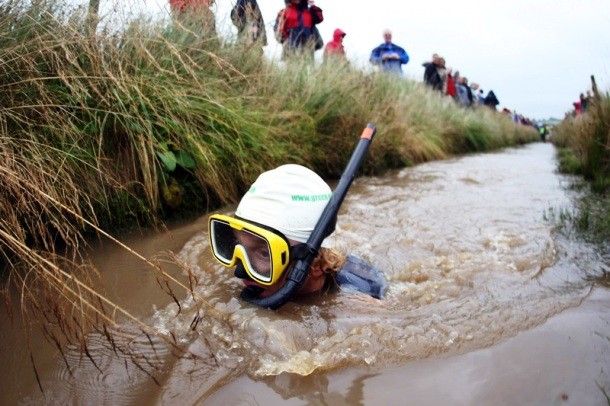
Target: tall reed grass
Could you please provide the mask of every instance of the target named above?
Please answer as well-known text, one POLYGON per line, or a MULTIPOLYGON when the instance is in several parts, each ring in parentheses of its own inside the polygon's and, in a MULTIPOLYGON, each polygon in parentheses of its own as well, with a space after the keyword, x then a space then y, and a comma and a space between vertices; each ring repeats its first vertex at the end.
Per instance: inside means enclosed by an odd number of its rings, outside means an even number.
MULTIPOLYGON (((30 306, 46 319, 56 319, 65 339, 81 340, 89 327, 112 322, 100 291, 93 282, 95 276, 78 255, 90 232, 100 234, 138 223, 153 224, 175 213, 201 212, 235 201, 260 172, 287 162, 305 164, 327 178, 339 176, 364 125, 375 121, 379 133, 362 171, 375 175, 389 169, 473 151, 481 151, 534 141, 537 133, 487 109, 465 110, 416 83, 379 74, 366 74, 347 65, 280 64, 264 59, 258 50, 203 36, 194 28, 180 23, 134 19, 116 33, 102 27, 95 33, 89 32, 87 17, 77 9, 53 0, 8 0, 0 5, 0 199, 0 257, 9 280, 19 283, 30 306), (77 318, 70 309, 87 308, 77 318)), ((153 263, 163 281, 171 279, 153 263)), ((176 281, 171 281, 183 291, 192 290, 176 281)))
POLYGON ((552 138, 554 144, 561 148, 567 149, 561 152, 565 158, 561 161, 574 171, 576 171, 592 182, 594 189, 603 192, 610 186, 610 96, 608 92, 602 93, 596 92, 593 100, 584 114, 580 116, 569 116, 553 129, 552 138))
POLYGON ((576 228, 586 233, 587 237, 601 243, 606 252, 610 252, 610 98, 609 92, 599 93, 593 80, 594 98, 583 115, 566 117, 552 132, 552 142, 559 147, 558 153, 560 168, 563 172, 573 173, 581 175, 588 181, 595 195, 589 197, 580 203, 579 211, 574 217, 576 228))

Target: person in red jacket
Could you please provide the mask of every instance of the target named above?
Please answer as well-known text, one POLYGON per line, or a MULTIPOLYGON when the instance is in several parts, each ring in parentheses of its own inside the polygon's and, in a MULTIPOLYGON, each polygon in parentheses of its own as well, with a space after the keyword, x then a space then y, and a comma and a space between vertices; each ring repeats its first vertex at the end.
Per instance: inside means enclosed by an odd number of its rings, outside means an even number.
POLYGON ((313 0, 288 0, 285 8, 280 11, 276 20, 276 36, 279 42, 283 43, 286 55, 307 51, 312 57, 313 55, 315 40, 314 30, 315 26, 323 21, 323 13, 321 9, 315 5, 313 0))
POLYGON ((445 93, 452 98, 455 99, 457 98, 457 92, 455 82, 455 78, 453 74, 452 75, 452 70, 453 69, 449 68, 447 69, 446 86, 445 93))
POLYGON ((215 18, 211 8, 214 4, 216 0, 169 0, 170 9, 173 16, 182 23, 187 25, 191 29, 196 27, 202 31, 204 37, 216 37, 215 18))
POLYGON ((208 8, 216 1, 212 0, 169 0, 170 7, 172 12, 179 13, 185 12, 190 9, 192 11, 199 11, 204 8, 208 8))
POLYGON ((323 60, 326 61, 330 59, 342 60, 346 60, 345 49, 344 50, 343 39, 347 33, 338 28, 333 32, 333 40, 326 45, 324 51, 323 56, 323 60))

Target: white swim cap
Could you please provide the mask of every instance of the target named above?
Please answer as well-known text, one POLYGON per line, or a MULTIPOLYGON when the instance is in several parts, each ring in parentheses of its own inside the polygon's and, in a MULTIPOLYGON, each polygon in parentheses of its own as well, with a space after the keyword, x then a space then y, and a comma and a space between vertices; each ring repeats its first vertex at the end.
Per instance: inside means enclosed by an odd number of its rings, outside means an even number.
POLYGON ((271 227, 281 232, 289 239, 305 243, 316 225, 324 209, 332 196, 332 191, 322 178, 308 168, 294 164, 287 164, 261 174, 241 200, 235 213, 238 217, 271 227))

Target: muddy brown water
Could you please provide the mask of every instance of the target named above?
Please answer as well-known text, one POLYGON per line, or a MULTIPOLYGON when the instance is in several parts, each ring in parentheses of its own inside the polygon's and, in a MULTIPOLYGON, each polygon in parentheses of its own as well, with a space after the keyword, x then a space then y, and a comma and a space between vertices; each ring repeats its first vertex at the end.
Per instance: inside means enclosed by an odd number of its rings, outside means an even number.
MULTIPOLYGON (((89 346, 97 365, 71 348, 66 349, 66 359, 33 332, 30 336, 44 393, 38 389, 18 321, 13 327, 2 315, 0 370, 0 404, 289 404, 293 405, 362 404, 608 404, 610 357, 610 292, 593 281, 610 270, 593 247, 556 231, 555 224, 547 220, 554 214, 572 208, 574 193, 568 189, 572 179, 557 174, 553 145, 538 143, 523 147, 420 165, 383 176, 356 179, 343 206, 332 242, 339 250, 356 254, 383 269, 390 283, 386 300, 380 301, 346 291, 288 303, 275 313, 239 301, 240 283, 210 258, 206 232, 206 216, 155 234, 123 237, 129 246, 148 257, 170 249, 200 278, 197 293, 207 302, 200 307, 187 295, 176 288, 182 311, 160 290, 149 266, 110 242, 94 244, 90 255, 102 272, 109 297, 150 325, 162 337, 174 336, 187 352, 177 358, 160 339, 149 340, 141 335, 117 334, 136 355, 151 361, 136 369, 125 355, 115 353, 100 336, 91 335, 89 346), (193 330, 192 321, 197 314, 201 318, 193 330)), ((167 271, 184 280, 181 268, 166 266, 167 271)), ((220 211, 230 214, 231 206, 220 211)))

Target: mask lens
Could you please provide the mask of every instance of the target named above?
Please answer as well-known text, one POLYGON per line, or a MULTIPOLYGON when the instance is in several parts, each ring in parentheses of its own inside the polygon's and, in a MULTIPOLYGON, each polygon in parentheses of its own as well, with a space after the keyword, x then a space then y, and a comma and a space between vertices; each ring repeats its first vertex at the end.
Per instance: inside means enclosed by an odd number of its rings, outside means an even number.
POLYGON ((272 279, 273 263, 271 251, 268 240, 264 237, 246 229, 237 229, 233 227, 227 222, 213 218, 210 223, 210 231, 213 254, 220 262, 227 266, 233 266, 237 256, 242 262, 244 267, 253 279, 258 280, 264 283, 269 283, 272 279))
POLYGON ((272 257, 268 241, 264 238, 247 230, 235 231, 235 235, 238 242, 238 247, 242 248, 245 252, 244 258, 247 263, 245 265, 246 269, 250 271, 251 276, 262 281, 267 282, 271 281, 272 263, 272 257))
POLYGON ((235 236, 233 228, 226 222, 215 219, 210 221, 210 228, 213 252, 218 260, 226 265, 228 265, 232 263, 235 248, 237 244, 237 240, 235 236))

